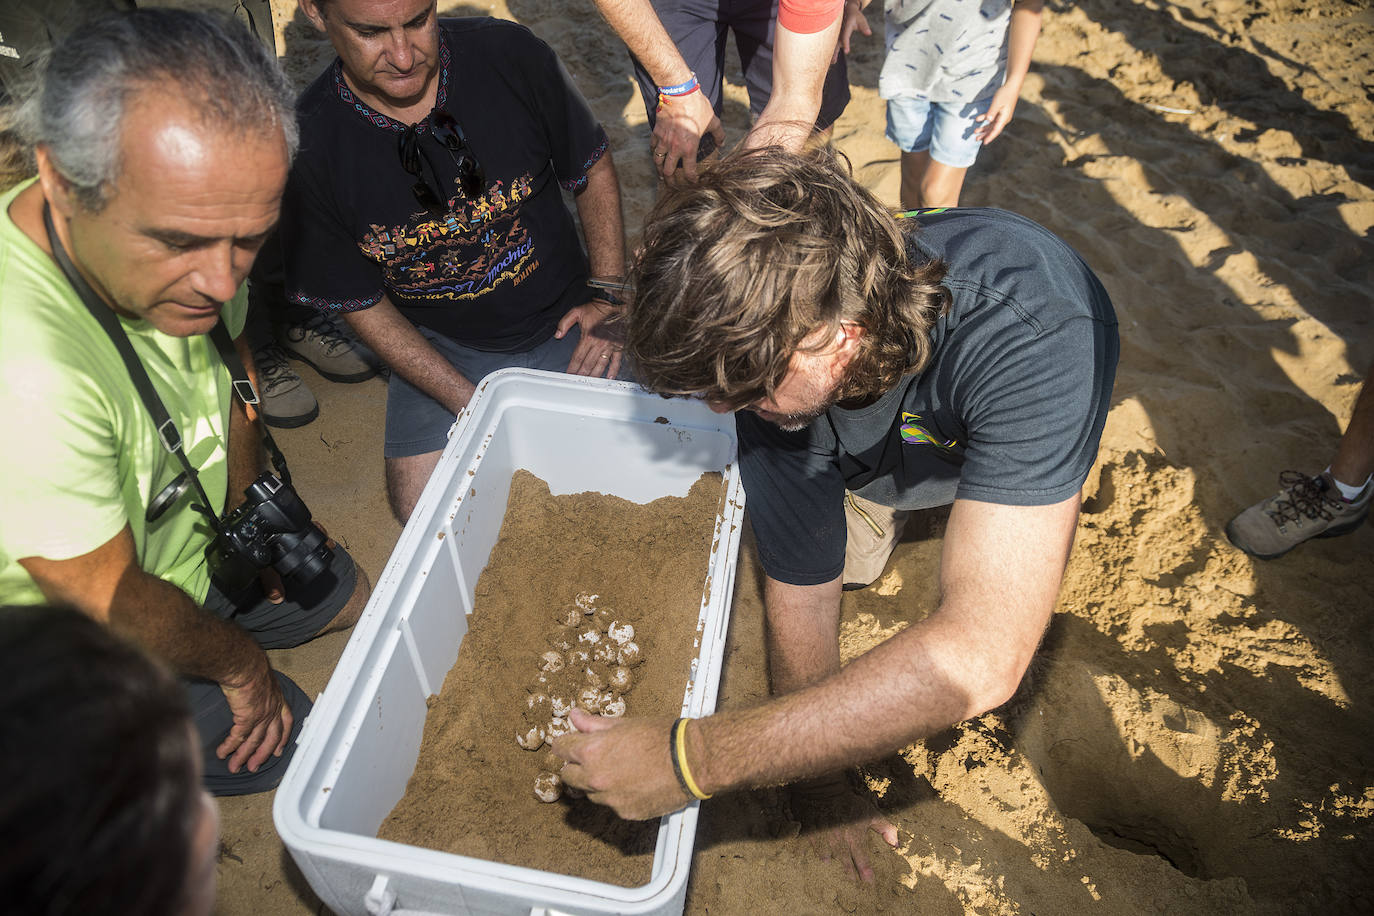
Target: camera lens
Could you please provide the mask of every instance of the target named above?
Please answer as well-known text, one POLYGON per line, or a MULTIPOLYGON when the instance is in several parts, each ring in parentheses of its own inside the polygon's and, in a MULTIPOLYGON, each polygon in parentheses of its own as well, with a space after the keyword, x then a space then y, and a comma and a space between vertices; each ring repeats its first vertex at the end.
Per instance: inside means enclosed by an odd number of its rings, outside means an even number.
POLYGON ((312 524, 300 532, 283 533, 275 540, 274 547, 279 553, 273 565, 283 577, 288 577, 301 584, 309 583, 329 568, 333 554, 324 534, 312 524))

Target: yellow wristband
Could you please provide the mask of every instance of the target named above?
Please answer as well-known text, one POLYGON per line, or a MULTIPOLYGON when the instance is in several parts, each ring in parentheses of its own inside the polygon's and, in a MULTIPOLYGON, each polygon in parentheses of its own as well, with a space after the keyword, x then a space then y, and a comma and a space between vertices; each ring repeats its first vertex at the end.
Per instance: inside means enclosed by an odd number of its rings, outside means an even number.
POLYGON ((684 717, 679 719, 675 726, 673 734, 672 748, 677 766, 678 775, 690 794, 699 800, 705 800, 711 798, 710 794, 704 793, 693 778, 688 764, 685 747, 685 732, 689 719, 684 717))

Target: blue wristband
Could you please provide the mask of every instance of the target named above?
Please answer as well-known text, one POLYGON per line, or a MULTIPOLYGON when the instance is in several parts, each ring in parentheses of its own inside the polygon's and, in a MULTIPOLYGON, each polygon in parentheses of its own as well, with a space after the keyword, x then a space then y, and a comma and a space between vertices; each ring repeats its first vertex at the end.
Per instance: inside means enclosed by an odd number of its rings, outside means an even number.
POLYGON ((688 80, 678 85, 667 87, 658 87, 658 92, 663 96, 673 97, 686 95, 699 88, 698 81, 694 72, 693 72, 688 80))

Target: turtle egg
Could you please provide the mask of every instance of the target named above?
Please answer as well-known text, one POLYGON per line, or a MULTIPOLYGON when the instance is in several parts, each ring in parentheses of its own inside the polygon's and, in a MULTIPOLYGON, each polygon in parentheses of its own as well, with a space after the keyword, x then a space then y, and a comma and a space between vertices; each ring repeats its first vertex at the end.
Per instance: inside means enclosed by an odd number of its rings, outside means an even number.
POLYGON ((592 662, 592 651, 585 647, 580 646, 571 650, 567 655, 566 661, 569 668, 579 669, 592 662))
POLYGON ((572 707, 572 702, 567 696, 561 695, 554 695, 550 697, 551 711, 554 718, 563 718, 567 716, 572 707))
POLYGON ((602 705, 602 691, 596 687, 589 686, 584 688, 579 692, 578 701, 578 706, 588 712, 595 714, 600 712, 602 705))
POLYGON ((629 691, 633 683, 633 677, 629 668, 625 666, 617 666, 610 671, 607 682, 609 687, 618 693, 624 693, 629 691))
POLYGON ((516 736, 516 741, 519 746, 526 750, 536 750, 544 744, 546 733, 545 728, 535 725, 522 732, 518 732, 516 736))
POLYGON ((618 651, 619 647, 613 642, 609 640, 603 640, 596 645, 592 652, 592 659, 596 662, 605 665, 615 665, 618 660, 618 651))
POLYGON ((537 774, 534 780, 534 795, 540 801, 546 803, 556 802, 560 798, 564 786, 562 778, 557 773, 545 771, 537 774))
POLYGON ((578 636, 578 643, 582 645, 593 646, 601 641, 602 635, 600 631, 592 627, 588 627, 580 632, 578 636))
POLYGON ((548 673, 556 673, 560 671, 564 668, 565 662, 563 656, 557 651, 550 650, 545 652, 540 656, 541 660, 541 671, 548 673))
POLYGON ((623 716, 626 711, 626 702, 623 697, 610 694, 604 694, 601 706, 601 715, 608 717, 617 718, 623 716))
POLYGON ((606 626, 605 631, 607 636, 618 645, 623 646, 633 640, 635 634, 634 627, 630 623, 613 620, 606 626))
POLYGON ((553 739, 577 730, 575 728, 567 718, 552 718, 545 730, 546 737, 551 743, 553 739))
POLYGON ((638 643, 631 641, 626 643, 619 648, 617 659, 622 666, 632 667, 642 662, 642 653, 638 643))
POLYGON ((594 687, 598 689, 604 688, 607 684, 609 679, 609 669, 604 665, 593 663, 586 666, 583 670, 583 680, 586 685, 594 687))
POLYGON ((595 603, 599 599, 600 595, 583 592, 577 595, 574 601, 575 605, 586 614, 591 614, 595 612, 595 603))

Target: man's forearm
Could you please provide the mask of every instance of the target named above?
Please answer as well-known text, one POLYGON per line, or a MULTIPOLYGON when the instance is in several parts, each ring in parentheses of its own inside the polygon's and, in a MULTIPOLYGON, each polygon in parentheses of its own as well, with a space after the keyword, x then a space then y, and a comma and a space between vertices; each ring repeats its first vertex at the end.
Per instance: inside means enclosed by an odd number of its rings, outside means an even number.
POLYGON ((839 625, 841 586, 839 581, 813 586, 793 586, 765 578, 766 640, 771 692, 776 696, 791 693, 824 679, 840 670, 839 625))
POLYGON ((800 148, 813 131, 820 109, 825 78, 836 48, 843 18, 838 16, 828 27, 815 33, 797 33, 778 23, 775 33, 772 91, 768 102, 745 143, 751 147, 779 144, 795 150, 800 148))
POLYGON ((617 173, 608 148, 600 160, 586 173, 587 183, 575 199, 588 253, 590 272, 593 277, 623 277, 625 273, 625 251, 623 214, 617 173))
POLYGON ((594 0, 603 17, 659 86, 668 87, 686 82, 690 77, 691 71, 658 17, 649 0, 594 0))
POLYGON ((475 390, 474 385, 452 366, 384 295, 380 302, 368 309, 344 314, 345 320, 364 343, 405 380, 456 414, 464 408, 475 390))
POLYGON ((109 541, 87 554, 61 561, 29 556, 20 560, 48 601, 74 608, 125 633, 186 676, 200 677, 232 686, 267 669, 266 656, 246 632, 202 608, 181 589, 139 568, 131 529, 127 525, 109 541))
POLYGON ((168 662, 181 675, 217 682, 228 704, 233 723, 227 734, 218 737, 217 756, 225 760, 230 774, 245 766, 255 772, 271 753, 281 753, 293 722, 264 650, 247 632, 195 604, 184 592, 130 563, 119 583, 107 618, 108 624, 168 662))
POLYGON ((229 687, 242 686, 270 667, 264 651, 244 630, 200 607, 181 589, 132 566, 120 579, 108 616, 109 625, 142 645, 155 655, 165 660, 182 675, 207 679, 229 687))
MULTIPOLYGON (((750 710, 707 717, 692 724, 691 761, 705 792, 755 786, 819 775, 876 757, 1002 704, 1014 693, 1051 616, 1073 534, 1078 506, 1077 495, 1053 506, 1020 507, 957 500, 947 526, 940 573, 941 601, 935 612, 858 657, 837 672, 750 710)), ((770 582, 770 593, 788 589, 794 615, 805 615, 808 603, 819 616, 829 613, 827 588, 838 588, 838 582, 801 589, 770 582)))
MULTIPOLYGON (((833 772, 879 756, 982 711, 966 685, 960 660, 968 655, 968 646, 944 633, 935 614, 838 669, 838 647, 834 648, 835 670, 823 672, 818 666, 807 684, 752 709, 720 713, 693 723, 691 733, 692 767, 706 792, 784 783, 833 772)), ((807 679, 798 672, 795 682, 807 679)))

